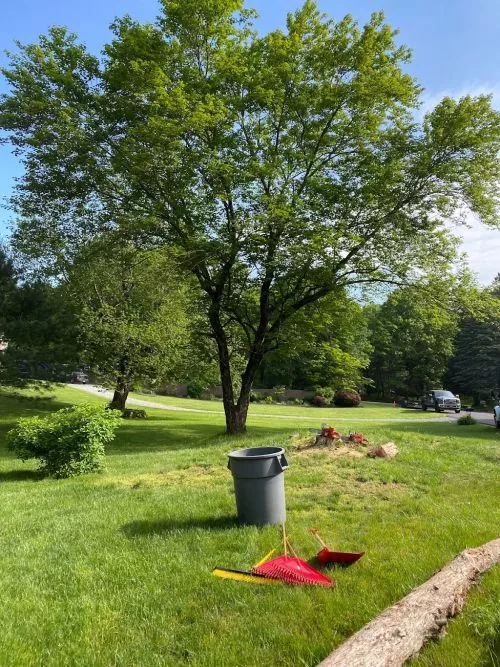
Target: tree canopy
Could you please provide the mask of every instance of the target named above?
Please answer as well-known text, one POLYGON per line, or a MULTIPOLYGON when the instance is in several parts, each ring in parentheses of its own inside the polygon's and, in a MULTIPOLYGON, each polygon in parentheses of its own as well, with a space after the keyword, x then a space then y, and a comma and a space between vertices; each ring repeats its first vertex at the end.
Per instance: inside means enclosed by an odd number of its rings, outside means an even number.
POLYGON ((116 387, 112 406, 124 409, 130 388, 139 383, 154 387, 176 379, 185 361, 187 332, 187 290, 174 269, 172 261, 164 252, 140 250, 129 244, 115 245, 101 239, 83 250, 68 269, 65 285, 68 294, 77 309, 79 339, 82 349, 82 359, 91 366, 94 376, 104 384, 116 387))
POLYGON ((277 385, 303 389, 329 388, 334 391, 342 389, 363 389, 369 382, 364 376, 364 371, 368 365, 372 349, 367 317, 361 305, 344 293, 340 292, 331 294, 299 311, 287 321, 281 330, 278 349, 270 353, 264 361, 257 379, 262 387, 273 387, 277 385))
POLYGON ((340 288, 374 282, 405 282, 449 262, 455 252, 445 222, 472 210, 486 224, 497 225, 500 121, 487 96, 445 99, 419 123, 415 118, 421 87, 403 69, 411 56, 379 12, 362 28, 349 15, 338 22, 321 14, 312 0, 287 17, 286 27, 261 36, 252 31, 253 13, 238 0, 162 0, 160 16, 154 24, 142 24, 126 17, 113 23, 114 38, 99 61, 64 28, 54 28, 35 45, 20 46, 3 72, 11 88, 0 104, 0 124, 24 160, 25 172, 12 202, 22 219, 16 239, 34 254, 46 255, 48 248, 68 251, 103 229, 118 226, 136 242, 177 247, 184 266, 196 276, 217 348, 228 431, 244 431, 251 386, 264 356, 277 346, 281 328, 296 312, 340 288), (247 343, 241 381, 234 383, 227 332, 236 325, 247 343))
POLYGON ((3 339, 8 346, 2 354, 0 369, 4 381, 17 382, 27 375, 34 378, 59 380, 67 374, 66 366, 76 364, 79 357, 77 338, 75 313, 73 305, 65 296, 62 287, 36 277, 25 275, 15 263, 8 253, 0 248, 0 343, 3 339))

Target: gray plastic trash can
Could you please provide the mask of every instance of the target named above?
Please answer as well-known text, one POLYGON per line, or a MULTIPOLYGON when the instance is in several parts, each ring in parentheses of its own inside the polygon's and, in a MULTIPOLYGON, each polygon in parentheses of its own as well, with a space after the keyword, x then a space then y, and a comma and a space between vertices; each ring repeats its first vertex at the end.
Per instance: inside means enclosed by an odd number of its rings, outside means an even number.
POLYGON ((282 448, 276 447, 259 447, 239 450, 228 453, 228 467, 231 471, 233 476, 238 517, 241 522, 254 525, 275 524, 284 524, 286 517, 285 492, 283 471, 287 469, 288 465, 282 448))

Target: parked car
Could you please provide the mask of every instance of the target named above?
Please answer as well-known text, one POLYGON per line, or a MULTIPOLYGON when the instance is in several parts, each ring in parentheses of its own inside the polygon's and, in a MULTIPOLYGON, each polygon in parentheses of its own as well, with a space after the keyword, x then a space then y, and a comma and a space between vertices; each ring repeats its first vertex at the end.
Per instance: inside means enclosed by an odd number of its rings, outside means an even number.
POLYGON ((494 418, 495 426, 500 429, 500 405, 496 405, 493 410, 493 414, 494 418))
POLYGON ((73 372, 70 376, 69 381, 70 383, 79 384, 87 384, 89 380, 88 376, 83 371, 79 370, 73 372))
POLYGON ((425 412, 428 408, 433 408, 437 412, 441 412, 447 410, 453 410, 457 413, 460 413, 461 409, 460 397, 454 395, 451 391, 445 390, 432 390, 427 392, 422 399, 422 408, 425 412))

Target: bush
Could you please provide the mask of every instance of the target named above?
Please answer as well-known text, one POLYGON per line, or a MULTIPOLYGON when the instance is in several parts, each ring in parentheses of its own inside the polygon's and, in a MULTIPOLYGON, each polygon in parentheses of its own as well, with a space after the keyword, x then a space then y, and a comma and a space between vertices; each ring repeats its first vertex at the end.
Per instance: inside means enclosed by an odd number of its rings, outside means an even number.
POLYGON ((126 419, 142 419, 146 418, 146 411, 142 409, 127 409, 129 408, 122 410, 122 417, 126 419))
POLYGON ((264 400, 264 395, 256 391, 251 391, 250 396, 250 402, 259 402, 263 400, 264 400))
POLYGON ((122 416, 122 412, 95 405, 82 405, 64 409, 43 417, 38 416, 22 418, 18 421, 17 426, 7 434, 8 447, 21 459, 25 460, 34 458, 40 461, 39 470, 51 476, 62 478, 99 471, 104 467, 104 446, 112 441, 122 416))
POLYGON ((291 403, 294 405, 303 405, 304 403, 303 399, 295 398, 291 400, 291 403))
POLYGON ((313 397, 311 402, 313 406, 320 407, 324 407, 328 406, 330 402, 326 397, 319 395, 313 397))
POLYGON ((195 379, 190 381, 187 385, 187 393, 188 397, 196 399, 201 399, 204 394, 208 393, 208 389, 206 384, 203 380, 199 379, 195 379))
POLYGON ((273 388, 273 396, 274 400, 278 402, 282 402, 284 399, 286 388, 285 386, 277 386, 273 388))
POLYGON ((336 391, 333 400, 334 405, 338 407, 356 407, 360 405, 361 399, 360 395, 355 391, 346 390, 336 391))
POLYGON ((457 419, 457 424, 460 425, 473 425, 477 423, 477 421, 469 414, 465 415, 464 415, 457 419))
POLYGON ((274 399, 272 395, 266 395, 264 399, 264 402, 270 404, 274 403, 274 399))
POLYGON ((326 398, 329 402, 331 402, 335 393, 333 388, 329 387, 316 387, 314 390, 316 396, 322 396, 326 398))

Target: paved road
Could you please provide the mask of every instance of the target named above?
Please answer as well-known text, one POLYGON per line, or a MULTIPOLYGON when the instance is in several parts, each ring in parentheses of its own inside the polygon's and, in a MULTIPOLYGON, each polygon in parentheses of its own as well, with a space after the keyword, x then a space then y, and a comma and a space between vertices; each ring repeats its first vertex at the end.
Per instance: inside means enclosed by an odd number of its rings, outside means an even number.
MULTIPOLYGON (((129 398, 127 403, 133 405, 137 405, 142 407, 175 411, 223 415, 223 410, 208 410, 175 406, 143 399, 129 398)), ((383 422, 415 422, 442 421, 447 417, 450 420, 455 421, 460 415, 453 413, 446 413, 446 417, 438 416, 426 419, 418 418, 413 419, 409 418, 356 418, 355 421, 383 422)), ((70 386, 74 388, 111 399, 114 393, 94 385, 71 384, 70 386)), ((283 419, 318 421, 318 415, 311 416, 275 415, 251 412, 251 416, 258 417, 269 417, 283 419)), ((474 411, 473 416, 481 423, 494 426, 493 416, 488 413, 475 413, 474 411)), ((335 416, 335 421, 353 421, 353 417, 339 417, 335 416)))
MULTIPOLYGON (((493 417, 493 413, 481 412, 476 412, 474 411, 470 414, 480 423, 494 427, 495 426, 493 417)), ((463 412, 461 414, 447 413, 448 418, 451 420, 455 420, 467 413, 463 412)))

